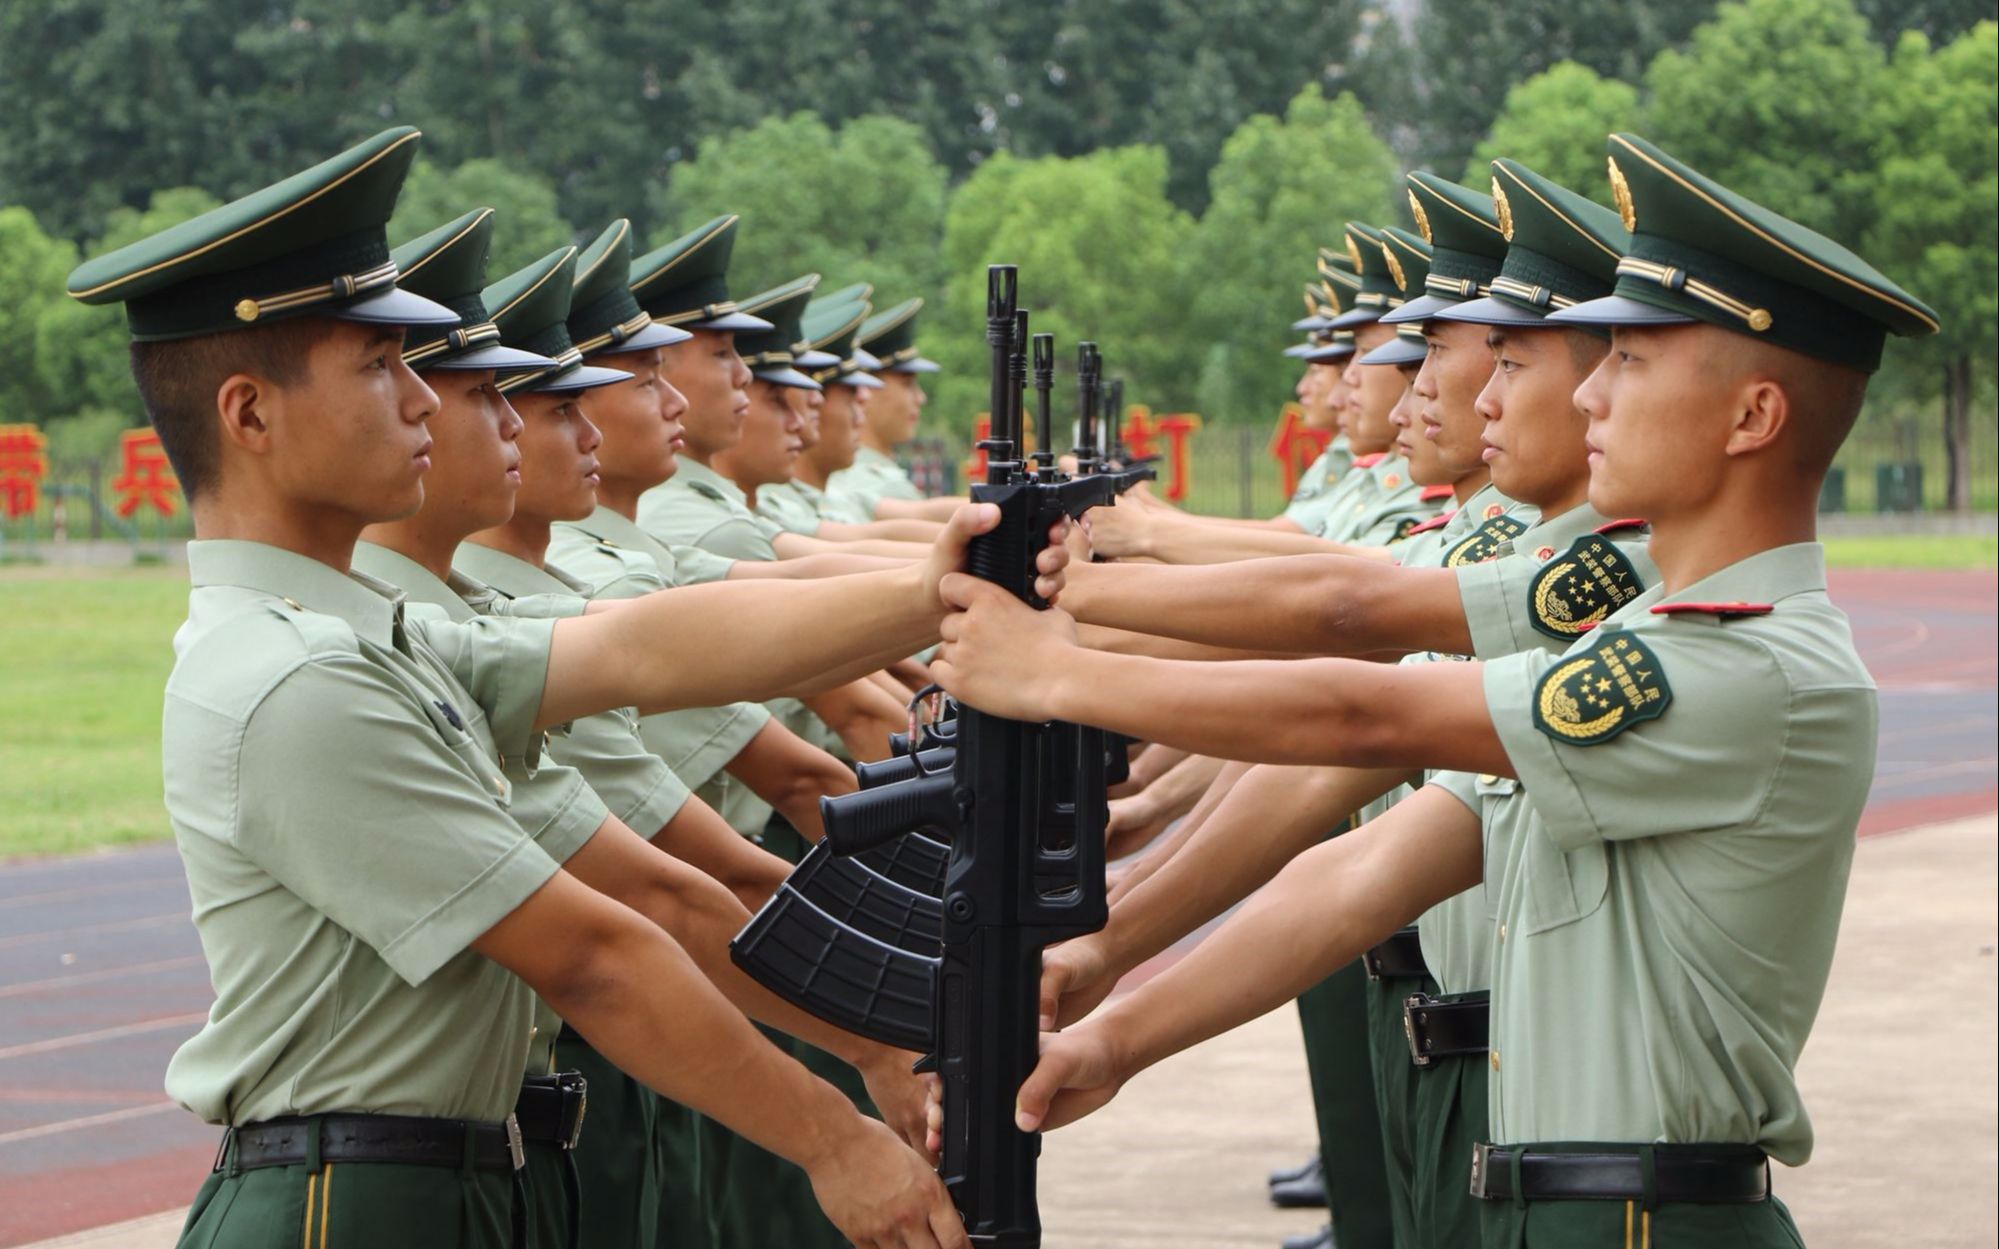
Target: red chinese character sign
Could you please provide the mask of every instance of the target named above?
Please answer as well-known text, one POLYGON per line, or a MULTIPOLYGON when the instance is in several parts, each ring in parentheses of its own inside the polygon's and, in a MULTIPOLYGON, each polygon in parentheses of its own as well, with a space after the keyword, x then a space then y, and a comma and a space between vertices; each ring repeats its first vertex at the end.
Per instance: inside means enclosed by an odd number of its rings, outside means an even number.
POLYGON ((1284 493, 1287 497, 1296 491, 1298 477, 1325 451, 1333 436, 1332 430, 1310 428, 1304 423, 1300 406, 1294 402, 1285 404, 1281 412, 1277 428, 1269 447, 1271 455, 1278 461, 1283 478, 1284 493))
POLYGON ((1175 502, 1184 501, 1191 486, 1191 463, 1188 444, 1192 434, 1201 428, 1201 417, 1191 413, 1175 413, 1155 417, 1144 405, 1132 405, 1127 408, 1122 429, 1122 442, 1134 461, 1141 461, 1161 454, 1158 444, 1159 440, 1165 441, 1163 481, 1165 498, 1175 502))
POLYGON ((120 518, 130 519, 141 506, 150 507, 162 516, 173 516, 178 509, 179 483, 173 474, 156 432, 148 428, 125 431, 121 436, 121 472, 111 485, 117 499, 114 510, 120 518))
POLYGON ((988 453, 980 444, 988 440, 991 434, 991 419, 988 413, 980 413, 974 420, 972 453, 962 464, 966 480, 981 482, 986 480, 988 453))
POLYGON ((39 507, 41 482, 47 477, 46 439, 41 430, 30 424, 0 425, 0 514, 11 520, 32 515, 39 507))

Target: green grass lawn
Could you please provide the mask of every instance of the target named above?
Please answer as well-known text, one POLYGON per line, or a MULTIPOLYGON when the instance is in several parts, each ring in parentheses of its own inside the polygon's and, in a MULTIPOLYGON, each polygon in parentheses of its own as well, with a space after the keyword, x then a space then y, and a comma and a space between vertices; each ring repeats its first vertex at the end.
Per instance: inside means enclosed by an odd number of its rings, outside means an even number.
POLYGON ((1989 570, 1999 566, 1999 538, 1980 535, 1891 535, 1887 536, 1839 536, 1825 539, 1828 564, 1833 567, 1858 568, 1892 568, 1954 570, 1989 570))
POLYGON ((160 724, 162 688, 172 663, 171 638, 185 614, 187 591, 183 572, 163 569, 120 571, 16 568, 0 572, 0 705, 8 717, 6 742, 0 746, 0 858, 73 851, 165 837, 169 832, 161 798, 160 724))

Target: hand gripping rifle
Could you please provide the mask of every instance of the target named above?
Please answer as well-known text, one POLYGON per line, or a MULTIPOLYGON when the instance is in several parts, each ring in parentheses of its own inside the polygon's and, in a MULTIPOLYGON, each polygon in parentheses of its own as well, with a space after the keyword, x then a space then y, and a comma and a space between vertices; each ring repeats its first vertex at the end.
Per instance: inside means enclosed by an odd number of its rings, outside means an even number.
MULTIPOLYGON (((1040 1138, 1015 1129, 1012 1109, 1018 1089, 1038 1059, 1037 1011, 1041 953, 1047 945, 1097 930, 1106 920, 1104 869, 1104 742, 1096 730, 1004 720, 961 705, 953 736, 910 753, 901 771, 881 764, 864 779, 883 782, 827 803, 827 857, 911 842, 911 830, 949 845, 941 894, 941 941, 933 957, 897 945, 888 923, 897 913, 873 898, 855 919, 879 925, 874 935, 837 919, 787 882, 731 946, 737 963, 766 986, 821 1017, 865 1035, 929 1053, 925 1066, 942 1077, 945 1118, 942 1175, 976 1245, 1036 1249, 1041 1241, 1034 1185, 1040 1138)), ((993 436, 988 443, 988 480, 971 494, 1002 512, 998 527, 970 543, 968 568, 1037 608, 1035 559, 1055 522, 1112 500, 1114 484, 1106 475, 1063 480, 1051 469, 1030 474, 1018 456, 1027 338, 1017 306, 1014 268, 990 268, 987 338, 993 352, 993 436)))

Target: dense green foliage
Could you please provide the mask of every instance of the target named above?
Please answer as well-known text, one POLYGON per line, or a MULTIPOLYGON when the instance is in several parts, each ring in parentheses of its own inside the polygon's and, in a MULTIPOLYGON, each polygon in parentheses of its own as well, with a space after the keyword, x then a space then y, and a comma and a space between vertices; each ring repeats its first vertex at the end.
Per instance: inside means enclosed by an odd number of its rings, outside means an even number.
POLYGON ((1504 153, 1602 199, 1602 134, 1633 126, 1734 188, 1850 242, 1946 314, 1945 335, 1892 353, 1868 421, 1944 420, 1957 499, 1974 423, 1992 404, 1995 342, 1995 25, 1969 0, 1684 0, 1666 5, 1604 0, 953 0, 913 7, 880 0, 631 0, 44 0, 0 7, 0 107, 12 120, 0 173, 0 419, 52 422, 132 409, 117 312, 75 307, 59 294, 66 268, 400 120, 425 128, 425 151, 390 233, 399 242, 479 203, 499 209, 494 275, 628 215, 648 247, 726 211, 742 213, 734 287, 742 295, 814 270, 831 286, 872 280, 880 302, 926 297, 926 352, 946 363, 933 410, 958 427, 979 407, 981 265, 1017 261, 1039 327, 1100 341, 1135 402, 1265 422, 1293 380, 1278 356, 1317 245, 1336 243, 1344 219, 1402 221, 1399 169, 1433 167, 1483 188, 1488 158, 1504 153))

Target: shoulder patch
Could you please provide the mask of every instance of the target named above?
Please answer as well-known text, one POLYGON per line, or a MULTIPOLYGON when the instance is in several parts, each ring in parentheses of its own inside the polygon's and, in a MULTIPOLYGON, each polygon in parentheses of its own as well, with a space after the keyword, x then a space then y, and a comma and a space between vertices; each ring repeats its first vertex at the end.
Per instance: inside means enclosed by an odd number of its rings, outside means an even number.
POLYGON ((1649 521, 1638 518, 1626 518, 1611 521, 1593 530, 1594 534, 1605 535, 1613 533, 1650 530, 1649 521))
POLYGON ((1443 566, 1448 568, 1483 562, 1493 558, 1499 546, 1517 536, 1529 527, 1525 522, 1515 517, 1500 515, 1488 519, 1446 554, 1443 566))
POLYGON ((1650 612, 1660 615, 1693 614, 1713 615, 1723 620, 1768 615, 1774 611, 1774 605, 1742 602, 1678 602, 1653 606, 1650 612))
POLYGON ((1423 487, 1419 494, 1419 500, 1426 502, 1435 502, 1451 497, 1454 493, 1454 487, 1447 484, 1440 484, 1423 487))
POLYGON ((1660 718, 1673 700, 1671 688, 1656 655, 1634 634, 1622 631, 1604 638, 1582 653, 1565 655, 1542 678, 1535 697, 1533 715, 1535 726, 1554 740, 1574 746, 1591 746, 1608 741, 1642 721, 1660 718))
POLYGON ((1420 524, 1409 530, 1409 536, 1433 531, 1441 528, 1449 522, 1455 515, 1455 511, 1447 511, 1420 524))
POLYGON ((1420 521, 1415 517, 1404 517, 1397 522, 1391 535, 1387 540, 1388 545, 1404 540, 1417 530, 1420 521))
POLYGON ((1529 619, 1536 630, 1557 639, 1571 640, 1592 629, 1646 589, 1637 569, 1610 538, 1592 534, 1578 538, 1565 553, 1549 561, 1535 576, 1529 586, 1529 619))

